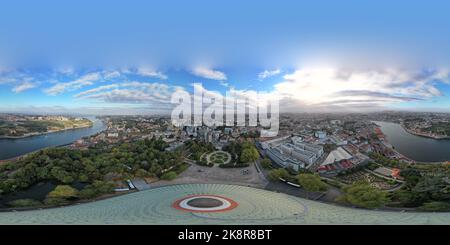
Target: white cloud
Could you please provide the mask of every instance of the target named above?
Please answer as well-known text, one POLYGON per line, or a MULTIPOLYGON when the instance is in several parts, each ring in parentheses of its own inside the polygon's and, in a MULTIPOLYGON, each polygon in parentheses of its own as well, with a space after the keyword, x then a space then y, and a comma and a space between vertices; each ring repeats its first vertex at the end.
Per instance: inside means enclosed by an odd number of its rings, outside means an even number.
POLYGON ((211 69, 204 67, 197 67, 191 72, 195 75, 204 78, 214 80, 219 80, 219 81, 223 80, 227 80, 227 78, 226 74, 220 71, 211 69))
POLYGON ((148 67, 139 67, 137 70, 137 74, 142 76, 151 77, 157 78, 165 80, 168 78, 167 75, 166 75, 161 72, 160 72, 148 67))
POLYGON ((274 70, 266 70, 258 74, 258 78, 259 80, 263 80, 270 77, 277 75, 281 73, 281 70, 280 69, 276 69, 274 70))
POLYGON ((57 95, 63 93, 67 91, 74 91, 86 86, 92 85, 96 81, 100 79, 101 79, 101 75, 97 72, 93 73, 90 73, 83 76, 76 80, 69 82, 61 83, 57 83, 53 86, 43 91, 46 93, 50 95, 57 95))
POLYGON ((349 71, 330 68, 305 68, 284 76, 284 81, 274 85, 275 89, 275 93, 279 94, 284 100, 289 100, 291 105, 295 102, 299 106, 307 107, 322 106, 352 106, 376 104, 384 106, 389 104, 401 102, 428 99, 442 95, 441 91, 436 87, 436 81, 449 82, 449 75, 448 71, 427 71, 415 72, 395 70, 387 70, 375 71, 371 70, 357 71, 349 71))
POLYGON ((113 90, 87 95, 83 98, 94 99, 104 102, 117 103, 139 103, 148 102, 154 99, 151 95, 143 91, 136 89, 113 89, 113 90))
POLYGON ((160 83, 147 83, 134 81, 132 82, 118 83, 101 86, 79 93, 73 97, 80 99, 88 99, 102 102, 117 103, 138 103, 147 104, 151 103, 153 105, 160 104, 158 105, 170 103, 170 100, 172 93, 183 88, 176 86, 171 86, 160 83))
POLYGON ((26 81, 27 82, 24 82, 16 86, 12 89, 13 92, 18 93, 23 92, 23 91, 31 89, 36 87, 37 85, 38 84, 34 83, 26 81))
POLYGON ((105 71, 103 74, 103 78, 106 80, 110 80, 121 76, 120 72, 116 71, 105 71))
POLYGON ((88 90, 81 92, 75 95, 76 98, 80 98, 90 94, 98 93, 99 92, 106 91, 112 89, 118 88, 120 86, 117 84, 112 84, 108 85, 105 85, 101 86, 88 90))
POLYGON ((37 87, 39 84, 38 82, 34 82, 35 79, 27 74, 17 73, 11 73, 6 76, 2 77, 0 77, 0 85, 4 84, 5 85, 9 85, 13 86, 11 90, 15 93, 19 93, 24 91, 30 89, 37 87))

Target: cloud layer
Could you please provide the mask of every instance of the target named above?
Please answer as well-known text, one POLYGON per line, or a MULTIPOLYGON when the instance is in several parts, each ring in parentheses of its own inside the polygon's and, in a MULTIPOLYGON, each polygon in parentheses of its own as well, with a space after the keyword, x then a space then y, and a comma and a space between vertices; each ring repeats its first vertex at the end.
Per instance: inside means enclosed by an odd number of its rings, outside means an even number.
POLYGON ((34 88, 38 86, 37 84, 32 82, 26 81, 16 86, 12 89, 14 91, 12 92, 18 93, 34 88))
POLYGON ((115 84, 104 85, 78 93, 74 97, 78 99, 87 99, 102 102, 111 103, 144 104, 149 104, 153 105, 169 103, 172 93, 183 88, 160 83, 149 83, 133 81, 134 82, 113 83, 115 84))
MULTIPOLYGON (((405 70, 397 69, 348 69, 323 66, 319 67, 305 67, 289 72, 284 68, 281 76, 281 69, 265 70, 258 74, 253 72, 252 76, 264 79, 271 77, 271 86, 264 89, 267 96, 280 101, 281 111, 291 112, 316 111, 361 111, 387 109, 397 105, 424 103, 444 98, 450 90, 450 69, 440 69, 405 70)), ((48 74, 35 73, 24 70, 0 74, 0 86, 7 87, 9 92, 13 94, 21 93, 25 91, 41 96, 52 96, 57 98, 48 101, 69 101, 70 103, 97 106, 101 105, 114 106, 128 105, 170 109, 170 99, 173 92, 181 90, 187 91, 192 89, 191 73, 197 76, 218 81, 214 83, 206 83, 200 89, 207 94, 218 94, 225 95, 225 87, 231 95, 242 97, 248 97, 260 91, 239 87, 241 81, 228 80, 226 73, 217 70, 198 67, 193 70, 183 70, 182 75, 173 73, 166 73, 175 78, 178 85, 168 79, 168 75, 156 70, 146 67, 126 69, 114 69, 79 71, 73 69, 53 70, 48 74), (183 75, 187 78, 183 82, 183 75)), ((23 103, 33 104, 31 96, 29 101, 23 103)))
POLYGON ((352 106, 369 105, 376 106, 402 102, 417 101, 429 99, 443 95, 437 86, 438 81, 444 83, 449 83, 449 72, 445 70, 424 71, 416 72, 392 70, 386 70, 376 71, 372 70, 350 71, 331 68, 304 68, 284 76, 282 81, 274 85, 275 89, 275 93, 283 99, 288 99, 295 102, 300 105, 312 107, 317 106, 352 106))

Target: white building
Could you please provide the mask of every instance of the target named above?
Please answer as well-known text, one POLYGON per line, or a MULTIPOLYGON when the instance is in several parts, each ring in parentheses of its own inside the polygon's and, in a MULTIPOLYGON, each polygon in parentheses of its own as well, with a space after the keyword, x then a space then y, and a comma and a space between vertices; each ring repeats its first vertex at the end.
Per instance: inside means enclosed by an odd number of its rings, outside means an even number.
POLYGON ((107 137, 110 138, 116 138, 120 135, 117 133, 108 133, 107 137))
POLYGON ((314 135, 315 137, 321 139, 325 139, 327 135, 326 132, 322 131, 316 131, 314 135))
POLYGON ((324 153, 322 146, 312 144, 304 142, 302 142, 300 137, 295 137, 295 136, 290 139, 290 142, 285 142, 286 139, 277 139, 277 141, 273 141, 268 143, 266 141, 266 153, 274 162, 283 167, 290 167, 297 171, 303 168, 307 168, 317 161, 324 153))

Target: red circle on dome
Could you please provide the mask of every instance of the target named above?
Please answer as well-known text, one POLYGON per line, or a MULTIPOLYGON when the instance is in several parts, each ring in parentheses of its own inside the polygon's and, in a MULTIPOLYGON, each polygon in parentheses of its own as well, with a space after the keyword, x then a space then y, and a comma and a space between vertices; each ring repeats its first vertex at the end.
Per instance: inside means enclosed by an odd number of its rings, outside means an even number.
POLYGON ((180 199, 176 200, 172 205, 173 208, 183 211, 190 212, 198 212, 202 213, 213 212, 223 212, 231 210, 237 207, 238 203, 233 200, 229 198, 217 195, 202 194, 198 194, 196 195, 190 195, 180 199), (192 207, 192 210, 188 207, 182 207, 180 204, 185 201, 189 199, 192 199, 189 201, 197 200, 194 198, 201 198, 205 199, 209 198, 211 199, 220 201, 220 199, 222 199, 228 202, 230 204, 228 206, 221 209, 210 209, 206 208, 202 209, 198 207, 192 207))

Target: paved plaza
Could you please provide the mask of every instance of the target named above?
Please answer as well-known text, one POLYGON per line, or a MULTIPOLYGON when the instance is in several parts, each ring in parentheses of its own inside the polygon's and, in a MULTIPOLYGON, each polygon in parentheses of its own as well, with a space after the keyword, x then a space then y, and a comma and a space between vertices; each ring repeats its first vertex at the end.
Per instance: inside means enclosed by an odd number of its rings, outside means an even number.
POLYGON ((178 224, 182 225, 189 224, 257 224, 263 225, 274 224, 450 224, 450 213, 422 213, 375 211, 342 207, 321 203, 270 191, 249 187, 234 185, 212 184, 186 184, 167 186, 133 193, 95 202, 59 208, 41 210, 14 212, 6 212, 0 213, 0 224, 178 224), (210 212, 200 213, 188 212, 174 208, 172 204, 181 198, 192 195, 207 195, 206 194, 227 197, 237 202, 237 208, 224 212, 210 212))
POLYGON ((263 188, 268 184, 267 180, 260 175, 253 164, 248 167, 242 168, 221 168, 217 166, 210 167, 197 165, 198 164, 190 164, 192 165, 175 179, 170 181, 166 181, 162 180, 151 184, 152 187, 156 187, 177 184, 211 183, 220 184, 233 184, 256 187, 263 188), (245 170, 248 174, 243 174, 245 170))

